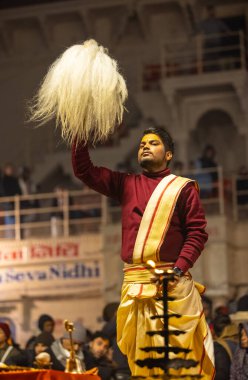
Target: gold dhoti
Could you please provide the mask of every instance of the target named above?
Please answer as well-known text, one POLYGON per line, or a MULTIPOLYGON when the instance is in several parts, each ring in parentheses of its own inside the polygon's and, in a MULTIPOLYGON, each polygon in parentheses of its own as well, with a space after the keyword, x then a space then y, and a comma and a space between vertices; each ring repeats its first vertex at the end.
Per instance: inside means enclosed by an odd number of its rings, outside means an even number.
MULTIPOLYGON (((144 265, 125 265, 121 301, 117 316, 117 342, 122 352, 127 355, 130 368, 133 376, 144 376, 148 377, 154 375, 162 374, 162 370, 158 368, 150 369, 146 367, 142 368, 136 365, 135 361, 149 357, 161 357, 160 354, 153 352, 148 354, 141 350, 140 347, 155 346, 164 346, 164 338, 158 335, 148 336, 146 332, 152 330, 163 330, 163 322, 160 318, 152 320, 150 316, 163 314, 163 307, 162 302, 155 299, 157 292, 157 286, 151 282, 152 272, 144 265)), ((183 316, 180 318, 169 318, 169 328, 172 330, 183 330, 187 333, 178 336, 170 335, 170 345, 191 349, 192 351, 186 355, 181 353, 176 355, 177 358, 193 359, 199 362, 198 366, 194 368, 170 371, 171 373, 179 375, 194 374, 202 374, 204 380, 209 380, 214 378, 214 361, 212 337, 204 316, 200 293, 204 290, 203 286, 194 282, 189 274, 180 278, 179 283, 168 295, 176 299, 168 302, 169 313, 177 313, 183 316)), ((171 264, 160 263, 157 267, 167 268, 171 267, 171 264)), ((169 358, 175 357, 172 353, 169 358)))

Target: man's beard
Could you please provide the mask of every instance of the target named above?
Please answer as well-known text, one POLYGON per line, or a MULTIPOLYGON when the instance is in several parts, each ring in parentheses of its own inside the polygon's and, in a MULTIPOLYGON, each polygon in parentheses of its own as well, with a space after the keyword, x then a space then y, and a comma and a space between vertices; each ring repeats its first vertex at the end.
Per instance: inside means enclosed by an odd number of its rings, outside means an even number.
POLYGON ((146 160, 141 160, 139 164, 140 164, 141 168, 149 170, 151 168, 153 168, 154 164, 152 161, 146 160))

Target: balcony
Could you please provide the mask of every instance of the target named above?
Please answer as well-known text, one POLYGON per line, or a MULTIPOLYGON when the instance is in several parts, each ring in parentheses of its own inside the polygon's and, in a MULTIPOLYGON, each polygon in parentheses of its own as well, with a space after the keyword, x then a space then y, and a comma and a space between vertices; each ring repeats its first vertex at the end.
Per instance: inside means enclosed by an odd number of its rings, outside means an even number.
POLYGON ((247 73, 247 53, 245 37, 243 32, 239 31, 216 35, 216 34, 205 36, 199 34, 189 40, 180 40, 163 43, 161 47, 161 62, 156 64, 145 64, 143 68, 143 90, 146 91, 157 89, 162 85, 164 91, 179 90, 184 90, 202 87, 210 87, 223 86, 223 88, 230 86, 237 87, 241 81, 246 79, 247 73))
MULTIPOLYGON (((0 197, 1 220, 0 231, 1 240, 8 240, 8 241, 38 238, 52 238, 73 236, 77 236, 86 233, 102 233, 105 225, 113 223, 120 223, 121 217, 121 210, 119 204, 114 203, 103 196, 91 190, 85 190, 81 191, 62 191, 49 193, 10 197, 0 197)), ((224 176, 222 167, 207 169, 196 169, 182 173, 188 177, 196 180, 200 185, 200 192, 201 200, 207 215, 228 215, 235 223, 248 218, 248 175, 242 175, 224 176), (214 177, 218 180, 212 183, 209 179, 214 177)))

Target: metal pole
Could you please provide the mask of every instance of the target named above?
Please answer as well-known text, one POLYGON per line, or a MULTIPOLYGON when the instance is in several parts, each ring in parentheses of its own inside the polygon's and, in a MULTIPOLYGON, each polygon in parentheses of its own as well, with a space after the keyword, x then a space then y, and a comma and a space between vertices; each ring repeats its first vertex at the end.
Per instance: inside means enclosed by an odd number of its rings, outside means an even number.
POLYGON ((14 213, 15 217, 15 240, 20 240, 21 238, 21 234, 20 217, 20 196, 18 195, 17 194, 14 198, 15 209, 14 213))
MULTIPOLYGON (((165 333, 164 338, 164 342, 165 348, 168 348, 169 346, 169 325, 168 318, 166 317, 168 314, 168 278, 165 276, 164 275, 162 285, 163 283, 163 301, 164 319, 164 329, 165 333)), ((168 368, 169 352, 167 351, 166 350, 164 355, 166 367, 165 368, 165 374, 168 374, 168 368)))
POLYGON ((69 235, 69 192, 67 191, 63 191, 63 228, 63 235, 66 237, 70 236, 69 235))
POLYGON ((218 188, 219 192, 218 197, 219 195, 219 200, 220 214, 223 215, 224 215, 224 206, 225 208, 224 199, 224 194, 223 177, 223 171, 222 167, 218 166, 217 170, 218 172, 218 188))

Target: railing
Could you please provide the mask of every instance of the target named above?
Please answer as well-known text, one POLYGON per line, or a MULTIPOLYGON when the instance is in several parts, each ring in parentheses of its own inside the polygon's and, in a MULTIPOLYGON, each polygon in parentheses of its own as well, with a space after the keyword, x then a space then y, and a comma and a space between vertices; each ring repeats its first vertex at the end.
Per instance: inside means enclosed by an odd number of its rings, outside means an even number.
POLYGON ((226 196, 231 206, 231 215, 233 220, 237 222, 244 219, 248 220, 248 173, 243 175, 232 175, 229 186, 226 192, 226 196))
POLYGON ((162 45, 161 52, 161 61, 156 64, 146 64, 143 68, 143 90, 150 90, 159 86, 159 81, 163 78, 191 75, 236 69, 247 69, 247 53, 244 33, 240 31, 238 32, 230 32, 223 34, 215 34, 207 35, 199 34, 187 41, 183 40, 179 41, 167 42, 162 45))
MULTIPOLYGON (((225 203, 224 192, 224 184, 223 171, 222 167, 215 167, 217 168, 195 169, 188 170, 186 171, 174 172, 176 175, 180 175, 196 180, 200 188, 200 194, 201 202, 204 208, 205 212, 209 215, 215 214, 220 215, 224 215, 226 207, 225 203)), ((107 212, 108 222, 115 222, 120 220, 121 216, 121 210, 118 204, 114 204, 111 200, 108 204, 107 212)))
POLYGON ((92 232, 100 231, 102 225, 106 218, 105 203, 102 196, 95 192, 90 191, 61 191, 58 193, 48 193, 22 196, 6 197, 0 197, 0 216, 1 220, 0 227, 0 235, 1 239, 15 239, 15 240, 45 236, 50 236, 54 237, 80 234, 85 231, 92 232))
MULTIPOLYGON (((51 193, 9 197, 0 197, 0 239, 15 240, 45 237, 50 236, 56 238, 62 236, 69 236, 78 235, 84 233, 96 233, 102 231, 102 227, 109 223, 121 222, 121 209, 119 205, 113 201, 91 190, 83 191, 63 191, 51 193)), ((223 171, 221 167, 216 168, 202 169, 195 169, 174 174, 182 175, 196 180, 200 187, 200 195, 203 206, 207 214, 222 215, 227 213, 231 210, 232 219, 237 221, 243 218, 248 219, 248 175, 223 178, 223 171)))

